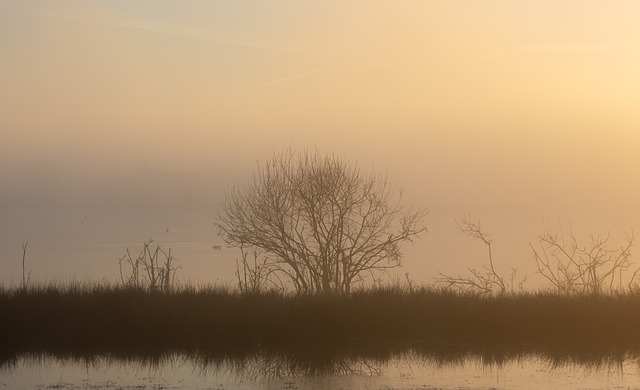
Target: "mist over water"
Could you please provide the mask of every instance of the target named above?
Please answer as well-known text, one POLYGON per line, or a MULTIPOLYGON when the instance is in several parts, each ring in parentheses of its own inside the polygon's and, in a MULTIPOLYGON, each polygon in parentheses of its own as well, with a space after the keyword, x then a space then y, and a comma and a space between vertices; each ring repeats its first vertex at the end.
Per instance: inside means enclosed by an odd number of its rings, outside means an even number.
MULTIPOLYGON (((159 146, 157 155, 123 163, 116 158, 112 167, 104 152, 87 159, 62 155, 43 160, 33 156, 20 157, 0 168, 3 191, 0 195, 0 246, 2 250, 3 284, 16 284, 21 278, 21 242, 30 241, 26 264, 33 281, 76 278, 97 280, 117 278, 117 260, 129 248, 140 247, 145 240, 153 239, 165 248, 172 248, 182 267, 177 277, 186 281, 234 283, 235 260, 240 255, 231 249, 213 250, 213 245, 223 245, 214 226, 226 189, 249 182, 258 163, 264 163, 273 153, 290 146, 302 150, 314 143, 322 153, 335 152, 363 170, 387 175, 394 190, 402 190, 406 202, 431 208, 427 220, 430 229, 411 245, 404 246, 404 267, 396 273, 403 279, 405 273, 418 282, 428 282, 438 273, 462 273, 470 266, 480 266, 486 259, 485 248, 456 232, 453 218, 468 210, 479 220, 494 239, 495 260, 501 269, 517 268, 522 274, 530 274, 530 283, 535 287, 535 267, 528 244, 535 241, 547 226, 571 227, 582 242, 595 233, 610 234, 614 248, 640 220, 635 181, 631 180, 635 140, 620 135, 607 140, 577 132, 574 136, 526 133, 514 132, 485 136, 442 131, 413 144, 408 136, 392 139, 382 147, 382 136, 374 133, 362 137, 363 142, 336 142, 318 136, 310 137, 303 131, 308 141, 303 143, 266 142, 263 146, 249 144, 250 154, 207 156, 195 145, 193 153, 172 151, 171 147, 159 146), (612 158, 596 158, 600 147, 617 152, 612 158), (162 155, 171 156, 167 162, 162 155)), ((228 146, 243 151, 243 146, 228 146)))
MULTIPOLYGON (((34 281, 61 278, 113 279, 117 271, 116 262, 128 247, 132 249, 150 238, 166 248, 172 247, 183 268, 178 275, 185 280, 233 283, 236 253, 233 249, 213 250, 212 246, 223 244, 214 226, 225 191, 235 185, 250 181, 258 160, 264 162, 272 152, 280 150, 282 145, 271 145, 259 156, 226 160, 214 158, 198 167, 166 168, 145 168, 131 164, 131 171, 110 172, 104 167, 89 168, 81 160, 66 163, 44 162, 5 166, 2 179, 0 239, 4 284, 16 283, 20 278, 21 242, 30 241, 26 262, 34 281), (88 172, 77 172, 81 166, 88 172)), ((611 233, 612 241, 621 240, 640 220, 633 182, 609 176, 628 172, 628 167, 600 161, 605 167, 594 166, 577 179, 579 162, 543 165, 527 170, 505 156, 487 155, 476 150, 463 153, 437 154, 410 149, 397 157, 381 155, 376 149, 344 151, 345 147, 327 148, 322 151, 343 153, 346 159, 366 170, 386 173, 394 189, 403 191, 405 201, 431 208, 427 220, 430 229, 413 244, 404 247, 404 267, 398 275, 408 272, 413 279, 426 283, 440 271, 447 273, 463 272, 469 266, 479 266, 486 258, 483 246, 459 235, 454 226, 453 218, 468 210, 479 219, 495 240, 494 249, 497 263, 506 270, 514 267, 525 273, 533 273, 534 266, 528 244, 535 241, 546 225, 572 227, 578 237, 584 240, 594 233, 611 233)), ((545 149, 539 149, 540 156, 549 155, 545 149)), ((567 149, 562 153, 573 154, 573 150, 567 149)), ((516 149, 508 154, 520 154, 516 149)))

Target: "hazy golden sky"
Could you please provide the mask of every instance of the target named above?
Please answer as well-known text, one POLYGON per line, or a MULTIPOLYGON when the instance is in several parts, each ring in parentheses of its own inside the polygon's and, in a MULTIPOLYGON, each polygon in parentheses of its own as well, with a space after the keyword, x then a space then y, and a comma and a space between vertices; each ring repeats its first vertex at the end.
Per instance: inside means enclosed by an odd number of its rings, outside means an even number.
POLYGON ((640 165, 640 4, 636 1, 194 1, 19 1, 0 1, 0 174, 4 194, 0 194, 0 212, 31 204, 75 204, 108 206, 111 200, 162 198, 161 206, 180 202, 183 186, 190 186, 211 217, 226 186, 249 177, 256 163, 283 147, 314 147, 345 156, 366 169, 384 171, 409 200, 431 207, 430 232, 412 256, 432 257, 438 266, 453 260, 448 248, 464 241, 451 228, 451 216, 470 208, 506 247, 520 247, 507 255, 528 258, 526 242, 534 239, 545 219, 573 224, 578 230, 621 231, 640 224, 640 187, 637 170, 640 165), (141 185, 139 176, 153 176, 141 185))

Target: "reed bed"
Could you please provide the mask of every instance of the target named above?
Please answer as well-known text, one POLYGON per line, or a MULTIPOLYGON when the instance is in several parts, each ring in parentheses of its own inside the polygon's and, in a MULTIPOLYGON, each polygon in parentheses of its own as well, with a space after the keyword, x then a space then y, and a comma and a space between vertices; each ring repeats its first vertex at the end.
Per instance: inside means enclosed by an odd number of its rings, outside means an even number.
POLYGON ((491 296, 458 293, 429 287, 413 288, 398 285, 357 291, 349 295, 294 295, 272 292, 241 294, 231 288, 206 286, 184 286, 168 291, 155 291, 104 284, 78 284, 43 284, 27 288, 0 288, 0 349, 5 356, 41 350, 86 353, 115 351, 119 354, 170 350, 211 351, 228 355, 283 351, 287 353, 321 349, 332 350, 395 348, 429 351, 481 349, 485 347, 595 351, 640 351, 640 292, 609 295, 561 295, 549 292, 522 293, 491 296))

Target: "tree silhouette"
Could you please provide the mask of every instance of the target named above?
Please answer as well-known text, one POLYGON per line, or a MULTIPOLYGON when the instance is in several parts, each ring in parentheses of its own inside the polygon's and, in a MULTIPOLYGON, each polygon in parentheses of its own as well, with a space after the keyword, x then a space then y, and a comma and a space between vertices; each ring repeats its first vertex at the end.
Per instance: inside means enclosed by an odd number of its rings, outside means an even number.
POLYGON ((322 155, 317 151, 297 154, 290 149, 278 154, 257 169, 251 181, 244 187, 235 187, 227 192, 222 212, 216 224, 227 245, 244 249, 257 248, 263 256, 261 275, 290 284, 300 293, 349 293, 353 284, 400 265, 401 256, 400 245, 427 230, 424 220, 429 210, 422 208, 415 210, 401 205, 401 193, 395 196, 386 177, 363 173, 360 169, 333 155, 322 155))
POLYGON ((631 259, 631 250, 635 240, 633 232, 627 234, 622 244, 617 248, 611 248, 608 235, 592 235, 586 244, 580 244, 570 228, 568 238, 563 232, 560 226, 556 228, 546 227, 544 233, 538 237, 538 245, 530 244, 539 274, 552 284, 559 293, 568 294, 584 293, 593 294, 613 293, 617 290, 622 290, 627 271, 634 271, 627 283, 627 288, 632 290, 636 278, 640 272, 640 268, 633 269, 631 259))

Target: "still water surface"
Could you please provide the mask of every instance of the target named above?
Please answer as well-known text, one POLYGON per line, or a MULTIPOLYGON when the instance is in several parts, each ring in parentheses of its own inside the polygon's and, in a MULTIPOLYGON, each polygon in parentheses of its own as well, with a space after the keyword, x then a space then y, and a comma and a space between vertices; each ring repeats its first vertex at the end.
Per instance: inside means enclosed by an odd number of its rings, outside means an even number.
POLYGON ((363 360, 344 360, 322 372, 309 373, 308 368, 296 367, 296 364, 283 358, 259 356, 241 360, 226 359, 212 362, 180 354, 173 354, 153 362, 130 359, 98 357, 87 359, 58 358, 50 356, 22 356, 0 368, 0 389, 45 389, 49 388, 68 389, 298 389, 491 389, 597 389, 605 388, 640 389, 640 366, 636 359, 601 364, 559 363, 537 355, 530 355, 499 362, 488 362, 479 357, 467 357, 456 362, 439 362, 410 352, 397 355, 387 361, 363 360))
POLYGON ((45 284, 53 282, 99 282, 103 281, 120 282, 118 259, 126 254, 128 248, 135 257, 142 249, 143 243, 152 240, 166 250, 171 249, 172 256, 176 258, 175 265, 180 267, 175 281, 180 284, 227 284, 234 285, 236 281, 235 274, 238 251, 225 247, 213 225, 215 213, 160 213, 156 215, 94 212, 76 213, 60 211, 25 212, 1 210, 0 215, 0 253, 4 255, 0 259, 0 284, 7 286, 19 285, 22 280, 22 243, 29 242, 26 258, 26 270, 32 284, 45 284))

